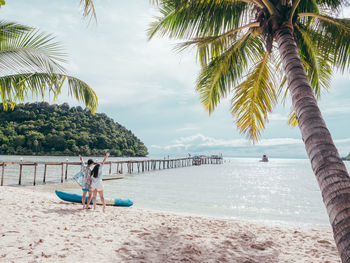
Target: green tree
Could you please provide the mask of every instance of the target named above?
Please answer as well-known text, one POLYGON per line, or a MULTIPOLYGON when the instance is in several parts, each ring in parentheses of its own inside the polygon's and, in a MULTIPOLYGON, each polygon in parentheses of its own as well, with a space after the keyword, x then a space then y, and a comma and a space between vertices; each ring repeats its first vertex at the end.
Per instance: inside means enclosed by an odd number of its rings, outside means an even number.
POLYGON ((129 149, 124 149, 122 152, 124 156, 131 156, 131 157, 135 156, 135 154, 134 150, 127 148, 129 149))
POLYGON ((25 142, 25 136, 23 135, 16 135, 18 136, 14 136, 14 144, 17 148, 17 146, 22 146, 25 142))
POLYGON ((76 146, 76 141, 73 139, 68 139, 66 142, 68 149, 72 150, 73 152, 73 147, 76 146))
POLYGON ((84 145, 80 147, 81 152, 83 155, 87 155, 87 156, 91 155, 91 151, 88 145, 84 145))
POLYGON ((201 69, 196 88, 199 93, 201 102, 211 114, 221 99, 232 93, 231 109, 239 131, 245 133, 253 142, 257 141, 268 119, 268 115, 278 101, 279 97, 291 93, 295 118, 289 122, 298 123, 304 143, 320 188, 333 230, 335 242, 343 262, 350 262, 350 179, 346 168, 339 155, 317 105, 316 98, 319 97, 321 88, 329 88, 333 69, 343 71, 349 68, 350 58, 349 54, 350 40, 350 20, 331 17, 344 8, 347 0, 319 0, 315 1, 305 0, 286 1, 270 0, 240 0, 236 1, 218 0, 160 0, 155 2, 159 6, 160 16, 150 27, 149 33, 150 39, 157 33, 173 38, 186 39, 179 47, 180 49, 196 45, 201 65, 201 69))

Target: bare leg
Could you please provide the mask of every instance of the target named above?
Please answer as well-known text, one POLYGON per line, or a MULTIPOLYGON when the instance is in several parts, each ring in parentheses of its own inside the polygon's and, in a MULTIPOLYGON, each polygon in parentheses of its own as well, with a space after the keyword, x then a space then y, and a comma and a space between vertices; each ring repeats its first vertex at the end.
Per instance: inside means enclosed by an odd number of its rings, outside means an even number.
POLYGON ((89 193, 88 196, 87 204, 86 205, 86 209, 88 209, 92 198, 92 191, 91 190, 87 193, 89 193))
POLYGON ((102 203, 103 205, 103 212, 105 212, 105 206, 106 206, 103 193, 103 189, 102 191, 99 191, 99 195, 102 203))
POLYGON ((93 209, 96 210, 96 200, 97 194, 97 190, 96 188, 93 192, 93 209))
POLYGON ((85 200, 87 191, 83 191, 82 199, 83 209, 85 208, 85 200))

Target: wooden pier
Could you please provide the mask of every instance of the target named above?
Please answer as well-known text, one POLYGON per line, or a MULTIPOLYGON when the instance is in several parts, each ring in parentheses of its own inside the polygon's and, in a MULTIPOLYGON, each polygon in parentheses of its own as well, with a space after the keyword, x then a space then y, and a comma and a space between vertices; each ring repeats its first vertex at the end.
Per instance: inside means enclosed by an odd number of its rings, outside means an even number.
MULTIPOLYGON (((186 167, 194 165, 209 164, 222 164, 223 160, 222 156, 202 156, 199 158, 195 157, 168 159, 148 159, 132 160, 106 161, 104 167, 109 166, 109 175, 104 176, 109 179, 113 179, 112 175, 119 175, 115 178, 120 180, 120 174, 124 174, 124 172, 128 174, 139 173, 156 170, 168 169, 186 167), (113 166, 116 168, 115 171, 112 171, 113 166)), ((5 170, 6 166, 18 166, 19 170, 18 177, 18 185, 22 185, 22 180, 23 168, 29 166, 34 167, 33 180, 33 185, 36 185, 38 177, 37 176, 37 169, 39 165, 43 167, 42 183, 46 183, 47 175, 47 166, 57 166, 61 170, 60 177, 60 182, 62 183, 68 179, 68 166, 80 166, 82 162, 71 162, 67 161, 63 162, 26 162, 20 161, 18 162, 0 162, 1 170, 1 179, 0 186, 4 186, 5 170)))

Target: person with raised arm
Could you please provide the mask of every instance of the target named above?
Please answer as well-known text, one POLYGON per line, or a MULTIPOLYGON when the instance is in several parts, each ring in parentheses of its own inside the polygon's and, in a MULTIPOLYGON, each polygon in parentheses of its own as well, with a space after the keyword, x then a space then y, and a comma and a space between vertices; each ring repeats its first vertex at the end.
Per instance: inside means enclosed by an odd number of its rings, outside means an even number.
POLYGON ((81 163, 81 171, 78 173, 73 177, 82 188, 83 193, 82 198, 83 209, 86 208, 86 210, 89 206, 89 203, 85 204, 86 196, 88 192, 89 194, 88 200, 89 198, 91 201, 91 197, 92 193, 90 191, 90 184, 89 179, 90 181, 91 168, 94 163, 92 159, 89 159, 87 162, 87 166, 85 163, 81 155, 79 155, 79 156, 81 163))
MULTIPOLYGON (((105 207, 106 205, 105 200, 103 194, 103 187, 102 183, 103 173, 103 166, 108 157, 110 153, 108 152, 107 152, 102 162, 103 163, 97 163, 94 167, 91 172, 91 186, 90 188, 93 195, 93 205, 94 211, 96 208, 96 203, 97 191, 99 194, 100 198, 103 205, 103 212, 105 212, 105 207)), ((89 195, 88 201, 88 205, 90 203, 91 199, 91 195, 89 195)))

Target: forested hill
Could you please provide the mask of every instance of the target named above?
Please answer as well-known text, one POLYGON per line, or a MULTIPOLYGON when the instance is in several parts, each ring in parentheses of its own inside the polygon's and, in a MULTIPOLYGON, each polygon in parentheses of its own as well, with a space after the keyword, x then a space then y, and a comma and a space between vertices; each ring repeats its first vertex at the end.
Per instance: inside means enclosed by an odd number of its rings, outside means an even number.
POLYGON ((14 110, 3 111, 0 103, 0 154, 27 154, 50 155, 76 155, 80 154, 88 156, 104 155, 108 148, 112 156, 144 156, 148 154, 147 148, 133 133, 114 121, 105 114, 97 114, 93 115, 88 111, 79 106, 70 108, 67 103, 60 105, 51 105, 46 102, 16 105, 14 110))

